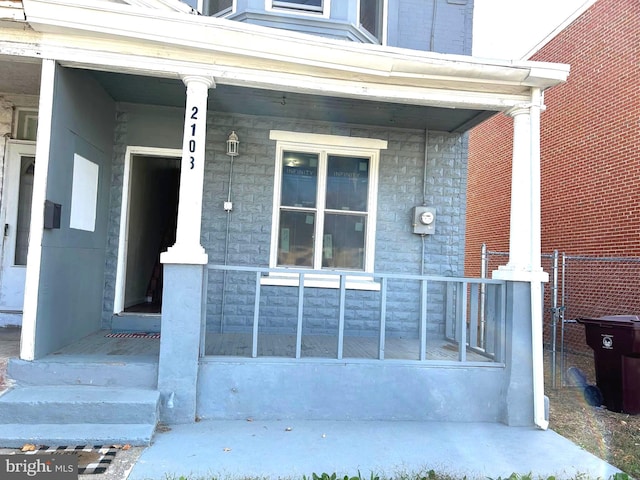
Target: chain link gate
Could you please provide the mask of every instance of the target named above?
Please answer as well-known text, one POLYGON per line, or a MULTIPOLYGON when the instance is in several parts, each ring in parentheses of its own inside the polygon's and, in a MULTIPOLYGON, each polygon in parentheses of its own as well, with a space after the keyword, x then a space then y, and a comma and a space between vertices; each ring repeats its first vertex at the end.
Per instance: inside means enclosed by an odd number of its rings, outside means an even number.
MULTIPOLYGON (((561 308, 558 303, 559 301, 559 267, 558 254, 557 251, 551 254, 541 254, 541 266, 545 272, 549 275, 550 281, 549 285, 543 285, 543 338, 545 343, 551 350, 551 365, 553 387, 556 388, 557 342, 557 326, 560 320, 561 308)), ((507 264, 509 257, 509 252, 491 251, 487 249, 486 244, 483 244, 481 251, 481 277, 486 278, 491 272, 499 267, 507 264)))
MULTIPOLYGON (((593 353, 585 340, 584 326, 575 319, 582 317, 597 317, 620 314, 640 315, 640 257, 599 257, 566 255, 555 250, 552 254, 541 254, 541 266, 549 275, 549 284, 544 288, 543 307, 543 342, 550 351, 552 388, 556 388, 558 373, 558 352, 560 357, 559 377, 561 386, 568 386, 566 374, 569 363, 593 362, 593 353), (575 359, 571 362, 566 361, 570 355, 575 359)), ((489 251, 484 243, 481 252, 481 277, 485 277, 492 271, 508 262, 508 252, 489 251)))

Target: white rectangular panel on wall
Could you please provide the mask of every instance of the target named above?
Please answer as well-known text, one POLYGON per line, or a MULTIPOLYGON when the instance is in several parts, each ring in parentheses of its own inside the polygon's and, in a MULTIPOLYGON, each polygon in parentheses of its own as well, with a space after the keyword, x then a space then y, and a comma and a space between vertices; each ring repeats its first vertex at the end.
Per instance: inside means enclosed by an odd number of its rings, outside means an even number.
POLYGON ((92 162, 75 153, 74 158, 71 205, 70 212, 70 228, 94 232, 95 228, 97 202, 98 183, 99 177, 99 167, 96 163, 92 162))

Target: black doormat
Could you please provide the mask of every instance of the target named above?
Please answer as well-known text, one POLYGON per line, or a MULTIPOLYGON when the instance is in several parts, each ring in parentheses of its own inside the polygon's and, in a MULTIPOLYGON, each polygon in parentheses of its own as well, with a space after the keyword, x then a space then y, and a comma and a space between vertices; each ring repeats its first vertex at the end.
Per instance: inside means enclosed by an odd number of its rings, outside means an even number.
POLYGON ((145 333, 141 332, 139 333, 110 333, 105 335, 106 338, 138 338, 159 339, 160 337, 160 333, 145 333))
POLYGON ((117 448, 113 447, 93 446, 61 446, 57 447, 41 446, 34 450, 21 452, 25 454, 75 454, 78 458, 78 474, 98 474, 105 473, 108 467, 116 455, 117 448))

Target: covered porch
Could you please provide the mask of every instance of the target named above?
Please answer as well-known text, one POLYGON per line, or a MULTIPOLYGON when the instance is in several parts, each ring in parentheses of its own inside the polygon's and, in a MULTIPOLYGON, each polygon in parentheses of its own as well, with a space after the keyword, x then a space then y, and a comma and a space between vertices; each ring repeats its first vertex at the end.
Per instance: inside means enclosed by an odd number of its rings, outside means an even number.
POLYGON ((544 278, 539 263, 539 125, 543 90, 566 79, 566 65, 502 62, 359 45, 205 18, 172 14, 131 16, 124 7, 107 6, 99 14, 80 5, 55 5, 45 0, 25 0, 25 13, 38 47, 9 32, 29 56, 39 57, 41 47, 65 40, 67 48, 42 61, 36 166, 20 360, 14 363, 12 373, 24 383, 30 369, 54 370, 63 384, 96 385, 97 369, 106 366, 127 385, 157 392, 159 418, 168 423, 189 423, 201 418, 415 419, 445 421, 485 421, 545 427, 542 376, 540 290, 544 278), (278 238, 270 221, 277 211, 274 159, 282 149, 277 142, 300 146, 303 135, 351 154, 380 168, 370 191, 371 211, 347 214, 366 218, 354 230, 376 227, 363 243, 368 255, 361 269, 277 266, 273 245, 278 238), (465 131, 499 110, 514 117, 514 157, 510 263, 490 280, 461 278, 466 144, 465 131), (116 317, 126 317, 128 300, 145 296, 127 293, 135 273, 125 252, 143 254, 146 245, 134 246, 142 231, 131 228, 146 218, 143 210, 132 216, 131 205, 144 204, 147 169, 134 184, 136 165, 161 158, 177 187, 175 217, 174 233, 168 246, 155 247, 162 273, 162 306, 157 318, 161 338, 106 338, 116 317), (413 207, 437 204, 436 234, 414 234, 413 207), (94 184, 92 202, 72 204, 76 167, 82 184, 94 184), (62 228, 45 227, 45 199, 63 206, 62 228), (229 159, 224 145, 231 130, 241 137, 240 154, 229 159), (306 47, 292 55, 291 42, 302 42, 306 47), (105 25, 99 38, 92 36, 97 24, 105 25), (360 276, 367 285, 353 287, 360 276), (341 393, 327 399, 326 391, 341 393))

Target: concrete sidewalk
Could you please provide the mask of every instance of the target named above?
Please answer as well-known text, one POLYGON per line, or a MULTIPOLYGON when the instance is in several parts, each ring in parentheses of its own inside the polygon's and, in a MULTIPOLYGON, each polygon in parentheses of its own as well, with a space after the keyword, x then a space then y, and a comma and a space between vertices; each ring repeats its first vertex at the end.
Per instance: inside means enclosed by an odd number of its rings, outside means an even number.
POLYGON ((183 476, 190 478, 236 478, 259 477, 300 479, 305 475, 336 472, 339 476, 360 474, 369 479, 371 472, 389 477, 402 472, 427 472, 432 469, 439 473, 448 473, 460 478, 504 478, 514 473, 522 475, 531 473, 534 480, 541 477, 607 479, 620 471, 554 432, 484 423, 291 421, 203 421, 195 424, 172 426, 169 431, 156 435, 153 445, 144 450, 129 475, 129 480, 157 480, 183 476))

